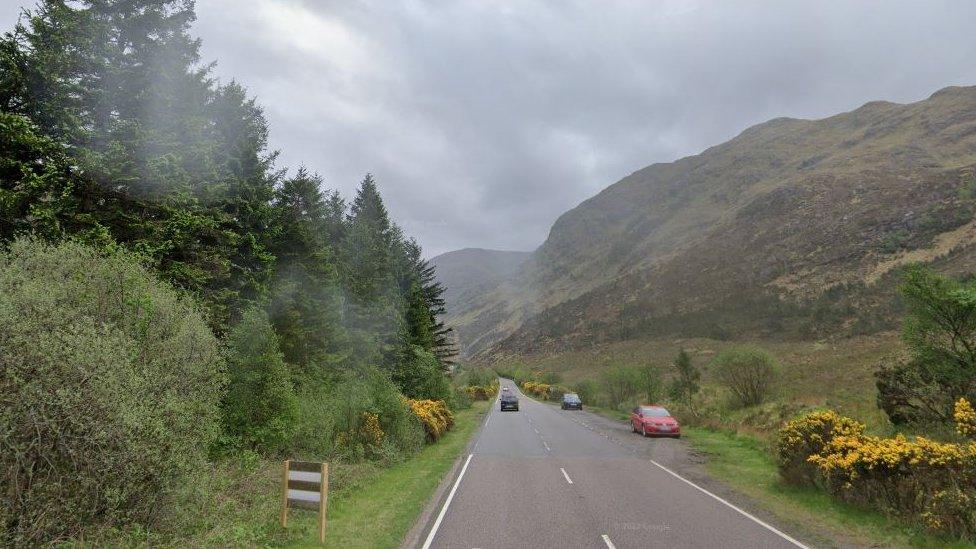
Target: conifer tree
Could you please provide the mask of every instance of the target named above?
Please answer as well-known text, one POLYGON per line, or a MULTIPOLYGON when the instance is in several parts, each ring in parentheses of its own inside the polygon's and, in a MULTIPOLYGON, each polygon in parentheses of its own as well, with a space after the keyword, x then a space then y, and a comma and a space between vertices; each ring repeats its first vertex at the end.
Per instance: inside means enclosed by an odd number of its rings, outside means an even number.
POLYGON ((350 208, 345 237, 342 242, 341 264, 340 273, 348 298, 347 302, 348 320, 359 342, 358 346, 365 357, 364 347, 374 347, 380 354, 366 360, 389 362, 393 353, 397 351, 397 341, 402 321, 402 294, 398 289, 395 273, 394 241, 395 231, 372 176, 366 175, 350 208))
POLYGON ((275 197, 278 232, 273 250, 277 258, 271 313, 272 321, 281 340, 282 350, 286 359, 306 378, 321 379, 332 375, 346 352, 347 339, 341 316, 342 305, 338 289, 338 278, 334 258, 326 241, 325 222, 326 205, 321 190, 322 179, 301 167, 294 177, 284 180, 275 197))

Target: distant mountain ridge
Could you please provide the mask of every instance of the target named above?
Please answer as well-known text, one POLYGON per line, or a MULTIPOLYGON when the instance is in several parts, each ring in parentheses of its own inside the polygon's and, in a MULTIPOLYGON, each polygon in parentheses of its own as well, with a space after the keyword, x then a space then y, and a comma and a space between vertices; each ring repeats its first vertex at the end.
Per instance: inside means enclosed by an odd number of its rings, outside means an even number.
POLYGON ((891 324, 892 273, 905 263, 921 260, 948 272, 976 272, 976 228, 972 223, 976 185, 976 87, 951 87, 911 105, 874 101, 852 111, 820 120, 774 119, 747 129, 734 138, 697 155, 640 169, 559 217, 544 244, 506 277, 485 285, 462 301, 449 303, 449 322, 457 327, 465 355, 550 351, 597 342, 655 335, 814 337, 868 332, 891 324))

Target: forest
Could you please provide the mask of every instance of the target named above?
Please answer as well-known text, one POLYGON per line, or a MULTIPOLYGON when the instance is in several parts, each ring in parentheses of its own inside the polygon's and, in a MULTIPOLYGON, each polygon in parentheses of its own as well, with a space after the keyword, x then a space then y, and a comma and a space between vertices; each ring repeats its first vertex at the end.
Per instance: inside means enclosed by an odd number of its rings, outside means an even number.
POLYGON ((407 399, 443 401, 452 409, 465 405, 466 393, 454 390, 447 376, 454 352, 450 330, 441 323, 443 290, 417 244, 391 219, 380 195, 380 183, 366 172, 354 197, 343 197, 308 169, 279 167, 262 108, 241 83, 218 81, 189 30, 195 18, 192 2, 180 0, 45 0, 24 12, 17 26, 0 37, 0 350, 0 468, 0 545, 26 545, 77 538, 105 526, 154 528, 194 498, 192 482, 215 460, 244 456, 391 462, 417 453, 431 436, 407 399))

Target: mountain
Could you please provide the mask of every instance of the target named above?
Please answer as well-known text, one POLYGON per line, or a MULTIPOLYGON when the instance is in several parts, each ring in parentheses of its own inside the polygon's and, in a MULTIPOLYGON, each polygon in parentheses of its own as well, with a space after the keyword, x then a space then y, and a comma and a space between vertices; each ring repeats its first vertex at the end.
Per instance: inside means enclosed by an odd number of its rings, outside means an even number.
POLYGON ((640 169, 564 214, 552 226, 548 239, 514 273, 455 304, 448 321, 457 327, 465 355, 546 352, 598 342, 653 336, 672 336, 817 338, 870 332, 893 325, 897 268, 911 262, 927 262, 937 269, 958 274, 976 272, 976 225, 972 222, 976 193, 976 87, 950 87, 912 105, 873 101, 855 110, 820 120, 778 118, 750 128, 731 140, 689 157, 640 169))
POLYGON ((437 278, 446 289, 443 295, 447 305, 448 314, 447 321, 454 326, 463 350, 484 346, 480 344, 479 338, 484 337, 486 330, 483 323, 469 321, 464 318, 464 313, 470 309, 479 309, 484 302, 483 298, 487 293, 497 292, 498 288, 518 272, 519 268, 531 257, 531 252, 490 250, 477 248, 467 248, 445 253, 432 258, 430 262, 436 269, 437 278))
POLYGON ((532 252, 491 250, 476 248, 467 248, 437 255, 429 261, 435 266, 438 280, 447 288, 443 296, 450 302, 456 303, 459 297, 488 285, 493 285, 515 273, 518 269, 530 256, 532 252))

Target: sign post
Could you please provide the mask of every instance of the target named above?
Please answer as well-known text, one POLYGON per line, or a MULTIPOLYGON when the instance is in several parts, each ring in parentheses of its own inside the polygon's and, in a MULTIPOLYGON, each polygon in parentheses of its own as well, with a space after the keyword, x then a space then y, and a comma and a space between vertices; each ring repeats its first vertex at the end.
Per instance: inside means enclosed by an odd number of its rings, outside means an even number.
POLYGON ((318 511, 319 521, 319 538, 321 543, 325 543, 327 501, 328 497, 328 463, 309 462, 286 460, 284 464, 281 521, 282 527, 287 527, 289 509, 298 508, 318 511))

